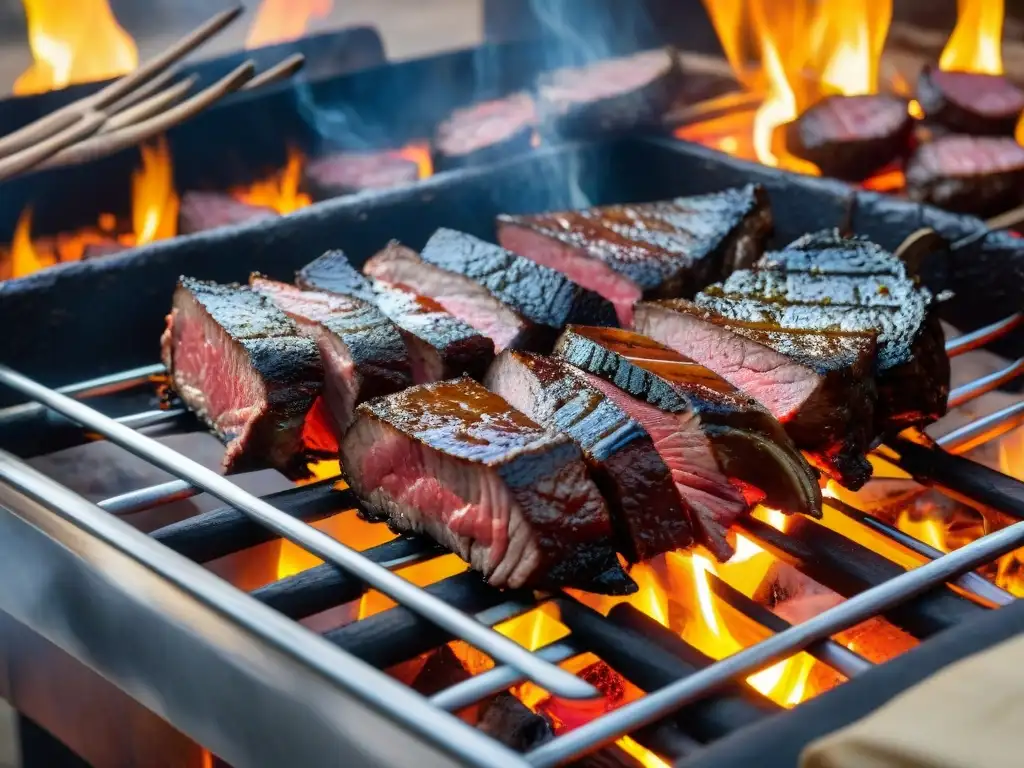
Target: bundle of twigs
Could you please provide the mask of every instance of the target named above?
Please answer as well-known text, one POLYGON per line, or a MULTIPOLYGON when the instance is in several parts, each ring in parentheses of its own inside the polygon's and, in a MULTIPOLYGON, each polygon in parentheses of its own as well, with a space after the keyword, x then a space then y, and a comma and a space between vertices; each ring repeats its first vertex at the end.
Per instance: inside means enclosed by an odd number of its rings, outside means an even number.
POLYGON ((192 117, 234 91, 253 89, 291 76, 303 66, 304 57, 296 53, 257 75, 253 60, 248 60, 214 83, 185 99, 197 79, 194 75, 173 83, 178 73, 171 67, 224 29, 240 15, 243 9, 240 5, 216 15, 156 57, 95 93, 61 108, 0 139, 0 181, 32 170, 85 162, 109 155, 150 138, 192 117))

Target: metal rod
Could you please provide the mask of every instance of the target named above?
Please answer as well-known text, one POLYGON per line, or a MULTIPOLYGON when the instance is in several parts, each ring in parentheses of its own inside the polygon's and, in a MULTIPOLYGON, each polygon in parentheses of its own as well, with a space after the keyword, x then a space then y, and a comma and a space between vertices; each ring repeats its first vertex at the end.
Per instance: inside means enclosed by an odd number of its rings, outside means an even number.
MULTIPOLYGON (((945 553, 878 519, 837 499, 829 498, 825 503, 846 516, 875 531, 928 560, 935 560, 945 553)), ((1016 599, 1013 595, 993 584, 975 572, 972 571, 964 574, 951 583, 991 604, 998 606, 1008 605, 1016 599)))
POLYGON ((537 768, 547 768, 597 748, 640 726, 650 723, 740 677, 746 677, 805 648, 812 643, 826 638, 885 612, 906 601, 962 574, 1024 545, 1024 521, 967 544, 963 547, 857 595, 807 621, 774 635, 682 680, 613 711, 531 751, 525 758, 537 768))
MULTIPOLYGON (((189 414, 187 410, 179 408, 166 410, 156 409, 137 413, 109 420, 115 423, 133 430, 174 422, 189 414)), ((103 434, 103 430, 97 427, 96 431, 103 434)), ((110 417, 102 416, 105 420, 110 417)), ((83 405, 84 408, 93 409, 83 405)), ((92 411, 100 415, 98 411, 92 411)))
POLYGON ((960 452, 965 446, 972 444, 982 444, 1009 431, 1024 422, 1024 401, 1020 401, 989 415, 975 420, 936 439, 938 445, 949 452, 954 453, 960 452), (975 443, 976 439, 981 442, 975 443))
POLYGON ((112 514, 121 516, 135 513, 166 504, 190 498, 200 493, 199 489, 182 480, 176 480, 132 491, 97 502, 97 506, 112 514))
MULTIPOLYGON (((441 691, 430 697, 430 702, 439 708, 454 712, 471 705, 487 697, 523 682, 526 678, 517 670, 501 664, 441 691)), ((571 637, 548 644, 534 651, 535 655, 553 664, 558 664, 585 652, 575 644, 571 637)))
POLYGON ((1008 366, 955 389, 950 392, 948 400, 948 408, 952 409, 971 401, 1015 379, 1024 372, 1024 357, 1013 362, 1008 366))
POLYGON ((1011 316, 948 341, 945 346, 946 353, 951 358, 982 347, 1004 336, 1024 323, 1024 313, 1018 312, 1011 316))
MULTIPOLYGON (((716 574, 709 572, 710 585, 713 592, 728 605, 756 623, 776 633, 788 629, 791 624, 737 590, 716 574)), ((873 667, 872 662, 830 638, 808 646, 805 652, 849 678, 867 671, 873 667)))
POLYGON ((322 532, 284 513, 221 476, 171 449, 64 395, 60 394, 0 364, 0 382, 104 435, 110 441, 233 506, 284 538, 297 544, 326 562, 331 562, 357 575, 369 585, 483 651, 496 660, 517 668, 544 688, 567 698, 590 698, 600 695, 593 686, 561 669, 536 657, 514 642, 459 611, 395 574, 365 558, 361 554, 322 532))

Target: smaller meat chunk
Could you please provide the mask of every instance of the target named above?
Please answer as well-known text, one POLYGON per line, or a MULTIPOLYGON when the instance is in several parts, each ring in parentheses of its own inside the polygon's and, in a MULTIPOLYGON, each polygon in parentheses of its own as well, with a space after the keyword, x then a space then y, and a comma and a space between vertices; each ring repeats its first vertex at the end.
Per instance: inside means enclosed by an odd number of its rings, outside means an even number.
POLYGON ((537 119, 535 102, 528 93, 517 93, 502 99, 483 102, 459 109, 439 125, 434 137, 435 165, 441 170, 494 162, 530 149, 534 138, 537 119))
POLYGON ((1004 76, 957 71, 945 71, 927 64, 919 75, 916 96, 927 120, 936 122, 959 134, 1012 136, 1024 108, 1024 92, 1004 76))
POLYGON ((277 217, 277 212, 270 208, 248 204, 240 201, 228 194, 212 192, 188 191, 182 196, 179 208, 178 221, 178 233, 184 235, 235 225, 255 220, 277 217))
POLYGON ((303 175, 303 187, 317 201, 369 190, 382 190, 415 182, 419 179, 419 166, 415 161, 401 156, 392 150, 371 152, 340 152, 311 160, 305 167, 303 175))

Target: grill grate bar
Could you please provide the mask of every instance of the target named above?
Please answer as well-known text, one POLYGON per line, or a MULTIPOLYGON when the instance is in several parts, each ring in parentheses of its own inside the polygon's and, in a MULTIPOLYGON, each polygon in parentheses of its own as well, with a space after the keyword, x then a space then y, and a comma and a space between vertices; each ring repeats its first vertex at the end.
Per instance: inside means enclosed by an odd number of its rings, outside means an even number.
POLYGON ((101 434, 113 442, 244 512, 261 524, 324 560, 352 572, 383 593, 504 663, 517 668, 543 687, 567 698, 589 698, 598 694, 592 686, 567 672, 536 657, 517 644, 361 555, 350 548, 243 490, 227 479, 85 405, 50 389, 0 364, 0 382, 101 434))
POLYGON ((132 514, 167 504, 193 497, 200 492, 198 488, 183 480, 175 480, 164 483, 139 489, 100 501, 97 505, 109 513, 116 515, 125 515, 132 514))
POLYGON ((1024 313, 1018 312, 1008 317, 946 342, 945 348, 947 355, 951 358, 983 347, 990 343, 999 339, 1024 324, 1024 313))
POLYGON ((1024 374, 1024 357, 1013 362, 1006 367, 954 389, 950 392, 948 400, 948 408, 954 408, 960 406, 982 395, 994 390, 1024 374))
POLYGON ((937 445, 952 453, 958 453, 968 448, 983 444, 1010 431, 1024 422, 1024 401, 1020 401, 991 414, 977 419, 954 430, 936 439, 937 445))

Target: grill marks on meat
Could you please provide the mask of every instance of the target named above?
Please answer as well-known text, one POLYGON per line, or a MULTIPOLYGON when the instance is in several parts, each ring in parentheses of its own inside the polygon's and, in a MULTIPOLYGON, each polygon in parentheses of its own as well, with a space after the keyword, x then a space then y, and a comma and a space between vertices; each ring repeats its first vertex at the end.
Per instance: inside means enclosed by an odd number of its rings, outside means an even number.
POLYGON ((669 48, 641 52, 630 56, 601 61, 578 68, 566 68, 542 75, 537 82, 538 111, 545 130, 559 137, 583 138, 656 129, 661 126, 663 116, 671 107, 682 86, 683 75, 678 52, 669 48))
POLYGON ((397 392, 412 384, 411 368, 404 343, 394 325, 374 306, 354 298, 302 290, 293 286, 254 276, 251 281, 252 289, 267 297, 281 310, 296 322, 301 331, 316 341, 324 366, 323 402, 337 436, 343 435, 352 421, 355 406, 367 399, 397 392))
POLYGON ((505 98, 476 104, 456 111, 446 120, 439 125, 434 137, 435 161, 439 168, 446 169, 481 163, 495 162, 509 155, 530 149, 537 121, 536 104, 528 93, 517 93, 505 98))
POLYGON ((301 335, 295 324, 264 297, 238 285, 221 285, 182 277, 175 291, 167 326, 161 340, 163 362, 170 374, 172 386, 187 406, 227 444, 223 467, 227 473, 273 466, 293 475, 301 474, 306 456, 302 440, 304 420, 320 390, 323 374, 315 343, 301 335))
POLYGON ((353 424, 341 443, 341 457, 350 486, 371 511, 385 518, 399 531, 425 532, 455 552, 497 587, 575 587, 605 594, 627 594, 637 589, 619 565, 614 550, 612 523, 605 502, 589 476, 578 446, 567 436, 543 428, 471 379, 464 378, 414 387, 361 405, 353 424))
POLYGON ((849 333, 782 328, 773 324, 734 321, 683 300, 640 303, 636 309, 636 330, 713 370, 742 391, 755 398, 780 421, 796 445, 806 451, 813 464, 848 487, 859 488, 871 475, 871 466, 865 455, 876 436, 874 426, 876 341, 874 333, 849 333))
POLYGON ((693 542, 693 530, 690 518, 673 483, 672 474, 656 449, 652 438, 640 424, 589 382, 579 370, 562 361, 529 353, 507 350, 496 359, 484 382, 489 389, 542 425, 568 435, 580 446, 592 476, 608 502, 618 535, 619 549, 632 562, 646 560, 664 552, 689 547, 693 542))
POLYGON ((189 191, 182 196, 178 216, 178 229, 180 234, 189 234, 239 224, 250 221, 278 216, 277 212, 270 208, 248 204, 237 200, 228 194, 212 192, 189 191))
POLYGON ((781 426, 758 404, 711 371, 644 336, 626 331, 572 326, 561 337, 553 354, 590 374, 589 381, 646 429, 671 472, 681 497, 693 512, 701 541, 720 559, 727 559, 733 552, 724 535, 729 527, 756 498, 789 513, 798 512, 820 516, 821 497, 814 472, 789 440, 781 426))
POLYGON ((697 290, 737 269, 750 266, 761 254, 773 226, 767 195, 760 185, 749 185, 744 188, 662 202, 533 215, 499 217, 499 241, 505 247, 542 265, 558 270, 582 286, 596 292, 614 304, 622 326, 631 324, 633 304, 642 298, 691 297, 697 290))
MULTIPOLYGON (((397 326, 407 347, 414 383, 423 383, 457 377, 464 374, 481 379, 494 357, 494 344, 489 338, 446 311, 433 300, 366 277, 356 271, 342 251, 329 251, 298 272, 296 282, 301 288, 349 296, 373 303, 397 326)), ((394 243, 388 248, 401 248, 400 244, 394 243)))
POLYGON ((507 347, 547 352, 563 325, 575 322, 605 325, 615 325, 615 312, 611 305, 595 293, 585 289, 558 273, 495 245, 453 230, 440 229, 430 238, 421 255, 405 247, 389 247, 369 260, 363 270, 370 276, 394 285, 407 287, 417 294, 433 299, 446 310, 491 338, 498 352, 507 347))
POLYGON ((419 166, 415 161, 398 155, 392 150, 366 153, 337 153, 310 161, 305 167, 303 175, 303 186, 315 200, 321 200, 368 190, 381 190, 415 182, 419 177, 419 166))
POLYGON ((908 151, 915 123, 908 111, 908 101, 891 95, 873 94, 852 96, 830 96, 818 102, 802 113, 799 118, 786 126, 786 146, 791 153, 816 165, 824 175, 853 180, 864 180, 908 151))
POLYGON ((925 66, 920 73, 917 85, 916 97, 928 120, 941 124, 955 132, 976 135, 995 135, 1012 136, 1024 107, 1024 92, 1004 76, 955 71, 944 71, 932 66, 925 66))
POLYGON ((951 210, 982 215, 989 215, 1005 210, 1019 202, 1024 191, 1024 149, 1011 137, 947 135, 921 145, 910 159, 906 168, 907 194, 913 200, 930 203, 951 210))

